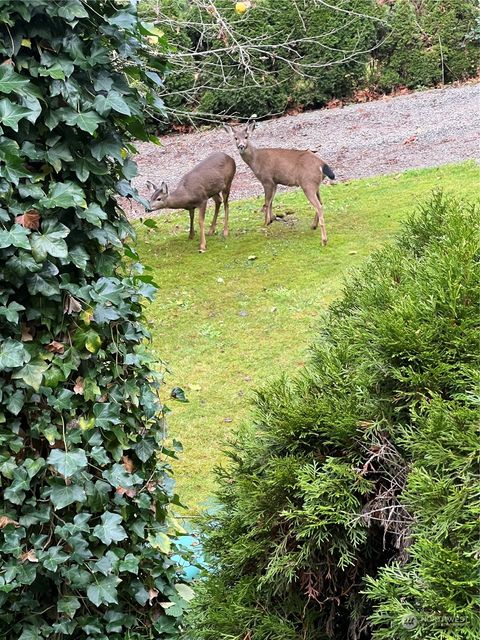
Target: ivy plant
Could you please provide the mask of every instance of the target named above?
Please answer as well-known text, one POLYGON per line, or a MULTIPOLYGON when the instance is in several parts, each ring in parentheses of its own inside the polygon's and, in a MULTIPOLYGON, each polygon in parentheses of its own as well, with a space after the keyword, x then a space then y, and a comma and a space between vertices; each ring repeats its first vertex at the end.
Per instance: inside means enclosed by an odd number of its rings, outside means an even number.
POLYGON ((166 447, 163 409, 159 395, 161 380, 146 346, 149 336, 143 320, 144 303, 152 298, 156 287, 129 244, 134 233, 118 203, 118 195, 141 199, 129 183, 137 170, 132 158, 134 139, 145 139, 144 116, 149 110, 162 107, 155 93, 165 65, 161 59, 145 61, 143 39, 147 37, 165 47, 160 31, 138 20, 135 3, 100 0, 12 0, 0 6, 0 636, 25 640, 72 638, 80 640, 175 638, 180 634, 182 614, 193 594, 175 562, 176 534, 182 529, 172 516, 172 505, 179 505, 168 460, 176 453, 166 447))

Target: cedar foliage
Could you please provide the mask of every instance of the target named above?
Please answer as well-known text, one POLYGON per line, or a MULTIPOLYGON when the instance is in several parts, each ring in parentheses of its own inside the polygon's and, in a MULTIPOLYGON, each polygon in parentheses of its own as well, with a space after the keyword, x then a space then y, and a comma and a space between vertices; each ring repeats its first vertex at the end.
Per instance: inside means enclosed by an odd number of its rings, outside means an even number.
POLYGON ((129 246, 134 234, 116 200, 118 194, 138 197, 128 182, 136 173, 130 139, 144 137, 145 112, 159 103, 153 91, 165 66, 160 60, 149 60, 150 71, 145 71, 142 36, 157 37, 155 27, 138 22, 135 2, 16 0, 0 3, 0 624, 0 636, 25 640, 72 638, 79 640, 173 638, 179 635, 182 613, 192 595, 171 557, 178 525, 170 515, 170 506, 177 503, 168 458, 176 453, 165 448, 163 409, 158 394, 161 380, 144 345, 150 336, 143 322, 143 306, 157 289, 129 246))
POLYGON ((341 299, 326 314, 308 366, 295 378, 285 376, 257 393, 254 422, 243 430, 230 450, 230 465, 219 472, 219 510, 204 526, 205 546, 215 569, 200 588, 193 620, 196 639, 319 640, 352 638, 454 640, 478 638, 479 618, 474 602, 478 594, 478 558, 473 554, 478 532, 476 521, 479 512, 477 475, 480 357, 480 232, 477 207, 450 199, 438 193, 410 219, 396 242, 373 256, 360 271, 350 277, 341 299))

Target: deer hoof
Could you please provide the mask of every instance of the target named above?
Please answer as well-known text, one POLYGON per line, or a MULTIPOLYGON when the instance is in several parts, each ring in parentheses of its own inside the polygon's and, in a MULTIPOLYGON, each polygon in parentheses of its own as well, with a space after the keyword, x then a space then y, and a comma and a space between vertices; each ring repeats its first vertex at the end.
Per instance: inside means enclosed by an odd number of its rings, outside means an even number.
POLYGON ((210 236, 214 235, 215 231, 215 229, 209 229, 207 233, 208 236, 210 236))
POLYGON ((318 225, 314 223, 312 223, 311 228, 312 230, 316 230, 318 227, 318 225))
POLYGON ((223 237, 226 238, 228 237, 229 233, 229 231, 228 230, 224 230, 223 233, 223 237))
POLYGON ((327 239, 325 238, 326 239, 322 239, 322 246, 326 246, 327 244, 327 239))
POLYGON ((206 251, 206 247, 202 248, 201 246, 199 249, 199 253, 205 253, 206 251))

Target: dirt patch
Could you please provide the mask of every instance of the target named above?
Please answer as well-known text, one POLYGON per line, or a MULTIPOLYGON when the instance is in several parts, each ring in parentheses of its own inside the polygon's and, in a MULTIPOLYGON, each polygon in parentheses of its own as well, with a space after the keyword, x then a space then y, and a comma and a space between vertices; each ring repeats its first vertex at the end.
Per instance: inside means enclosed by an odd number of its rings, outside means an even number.
MULTIPOLYGON (((274 146, 316 150, 333 169, 339 181, 399 172, 407 169, 429 167, 471 159, 480 160, 480 82, 384 98, 376 101, 290 115, 259 123, 255 133, 255 145, 260 146, 274 146)), ((173 187, 186 172, 212 152, 222 150, 233 156, 237 164, 237 171, 232 188, 231 199, 239 199, 263 193, 261 185, 239 156, 226 132, 219 128, 161 137, 162 146, 146 143, 138 143, 139 154, 136 159, 139 167, 139 175, 133 182, 142 195, 147 195, 146 180, 156 183, 164 180, 173 187)), ((140 206, 127 204, 125 211, 134 218, 146 214, 140 206)))

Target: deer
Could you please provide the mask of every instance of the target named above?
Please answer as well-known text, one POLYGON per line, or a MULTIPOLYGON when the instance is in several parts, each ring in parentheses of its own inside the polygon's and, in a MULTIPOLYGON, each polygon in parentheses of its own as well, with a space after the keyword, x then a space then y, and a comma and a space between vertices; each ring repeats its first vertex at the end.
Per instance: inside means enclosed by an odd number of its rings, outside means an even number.
POLYGON ((236 171, 236 165, 233 158, 222 152, 217 152, 210 155, 182 177, 176 188, 170 192, 167 184, 163 181, 159 187, 148 181, 151 192, 149 205, 152 211, 168 208, 173 209, 187 209, 190 216, 189 240, 194 238, 194 212, 197 207, 199 211, 200 243, 199 252, 203 254, 206 250, 205 227, 205 215, 208 201, 211 197, 215 203, 215 209, 208 235, 213 235, 215 232, 218 214, 223 200, 224 216, 223 237, 228 237, 229 231, 228 227, 229 207, 228 201, 232 182, 236 171))
POLYGON ((295 186, 300 186, 307 198, 316 210, 315 216, 311 228, 316 229, 320 223, 323 246, 327 244, 327 236, 324 219, 322 203, 319 192, 319 187, 325 175, 332 180, 336 177, 329 165, 320 158, 311 150, 303 150, 279 148, 258 148, 253 145, 250 139, 256 125, 255 121, 251 120, 244 126, 232 127, 224 123, 223 127, 231 136, 243 160, 250 168, 261 183, 265 194, 265 202, 263 206, 265 227, 271 224, 276 218, 272 212, 272 204, 278 185, 295 186))

